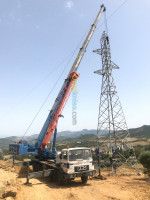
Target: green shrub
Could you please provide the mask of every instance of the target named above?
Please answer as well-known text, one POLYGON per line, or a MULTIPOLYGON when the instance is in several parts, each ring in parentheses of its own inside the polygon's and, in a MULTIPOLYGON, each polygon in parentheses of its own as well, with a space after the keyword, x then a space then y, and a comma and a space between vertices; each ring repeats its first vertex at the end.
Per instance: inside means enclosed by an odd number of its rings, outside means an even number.
POLYGON ((3 160, 3 156, 0 152, 0 160, 3 160))
POLYGON ((150 170, 150 151, 143 151, 140 155, 139 160, 142 165, 149 170, 150 170))
POLYGON ((140 158, 139 157, 142 151, 143 152, 145 150, 138 148, 134 148, 134 153, 135 151, 136 158, 140 158))

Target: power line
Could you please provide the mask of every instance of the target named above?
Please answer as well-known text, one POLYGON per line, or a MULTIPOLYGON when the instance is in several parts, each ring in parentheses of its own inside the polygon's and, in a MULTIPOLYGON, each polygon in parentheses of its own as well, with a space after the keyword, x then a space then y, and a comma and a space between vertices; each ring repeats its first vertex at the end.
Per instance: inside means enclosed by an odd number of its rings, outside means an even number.
POLYGON ((40 112, 48 99, 50 95, 55 88, 58 82, 62 76, 66 69, 72 59, 72 58, 74 55, 76 51, 79 47, 80 44, 83 39, 84 36, 83 36, 78 45, 73 52, 72 55, 67 64, 64 68, 57 80, 52 88, 45 99, 43 103, 34 117, 26 130, 22 138, 22 141, 24 137, 34 122, 40 112))
POLYGON ((42 109, 49 97, 52 92, 56 86, 58 82, 62 76, 66 69, 66 66, 69 66, 68 65, 69 63, 71 59, 69 61, 65 67, 59 77, 50 91, 45 99, 43 103, 36 114, 28 127, 25 132, 22 138, 22 140, 32 125, 35 120, 42 109))
POLYGON ((109 19, 117 12, 118 12, 119 9, 126 4, 129 0, 125 0, 118 8, 116 8, 108 18, 109 19))
MULTIPOLYGON (((69 58, 71 55, 71 59, 75 53, 80 46, 81 43, 86 33, 85 32, 81 39, 79 43, 73 51, 66 56, 66 58, 61 61, 57 66, 58 67, 56 67, 45 76, 44 77, 44 78, 35 85, 31 90, 26 93, 26 95, 19 100, 16 105, 11 108, 5 115, 4 117, 3 115, 3 118, 9 114, 19 106, 29 95, 33 93, 33 91, 35 91, 44 81, 48 79, 50 75, 54 73, 54 72, 60 68, 61 65, 62 67, 62 64, 66 62, 69 58)), ((67 65, 69 64, 65 65, 65 66, 69 66, 67 65)))
MULTIPOLYGON (((110 20, 113 15, 116 14, 116 11, 117 13, 119 9, 120 11, 121 7, 122 7, 130 0, 126 0, 121 4, 119 5, 121 6, 119 6, 108 16, 107 21, 110 20)), ((97 27, 96 31, 102 26, 106 23, 105 22, 101 24, 97 27)), ((103 16, 106 17, 106 15, 103 16)))

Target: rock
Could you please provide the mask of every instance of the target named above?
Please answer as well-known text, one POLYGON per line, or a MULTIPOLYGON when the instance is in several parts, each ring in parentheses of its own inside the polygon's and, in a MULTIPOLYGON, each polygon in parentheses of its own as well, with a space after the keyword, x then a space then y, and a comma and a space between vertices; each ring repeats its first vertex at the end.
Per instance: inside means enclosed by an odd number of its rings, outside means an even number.
POLYGON ((2 195, 3 198, 12 197, 16 197, 16 192, 12 191, 5 191, 2 195))
POLYGON ((7 181, 7 185, 10 185, 10 181, 7 181))

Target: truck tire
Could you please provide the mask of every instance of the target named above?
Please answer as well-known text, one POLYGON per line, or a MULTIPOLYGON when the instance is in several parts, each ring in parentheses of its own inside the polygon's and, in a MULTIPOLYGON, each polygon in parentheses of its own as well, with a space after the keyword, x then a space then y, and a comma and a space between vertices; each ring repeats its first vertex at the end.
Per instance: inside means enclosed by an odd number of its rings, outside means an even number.
POLYGON ((49 177, 50 182, 56 182, 57 180, 57 175, 56 171, 52 171, 49 177))
POLYGON ((33 162, 32 166, 33 164, 33 171, 36 172, 44 170, 43 169, 43 168, 42 164, 35 162, 33 162))
POLYGON ((57 183, 59 186, 62 185, 63 182, 61 173, 59 172, 61 171, 57 171, 57 183))
POLYGON ((33 167, 33 172, 37 172, 38 171, 37 166, 35 162, 34 161, 32 165, 33 167))
POLYGON ((86 184, 88 179, 88 176, 82 176, 81 179, 83 184, 86 184))

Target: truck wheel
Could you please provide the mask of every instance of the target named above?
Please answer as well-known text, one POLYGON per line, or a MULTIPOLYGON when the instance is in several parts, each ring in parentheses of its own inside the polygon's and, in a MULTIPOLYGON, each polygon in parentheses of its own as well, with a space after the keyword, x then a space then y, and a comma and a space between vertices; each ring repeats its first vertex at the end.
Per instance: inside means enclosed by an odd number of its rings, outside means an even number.
POLYGON ((85 184, 87 183, 88 177, 89 176, 83 176, 82 178, 81 176, 82 183, 85 184))
POLYGON ((37 172, 38 171, 36 165, 34 161, 32 165, 33 167, 33 172, 37 172))
POLYGON ((58 170, 57 175, 57 183, 59 186, 62 185, 63 180, 62 182, 62 176, 60 172, 58 170))
POLYGON ((33 171, 35 172, 44 170, 43 169, 43 168, 42 164, 35 162, 33 162, 33 171))

